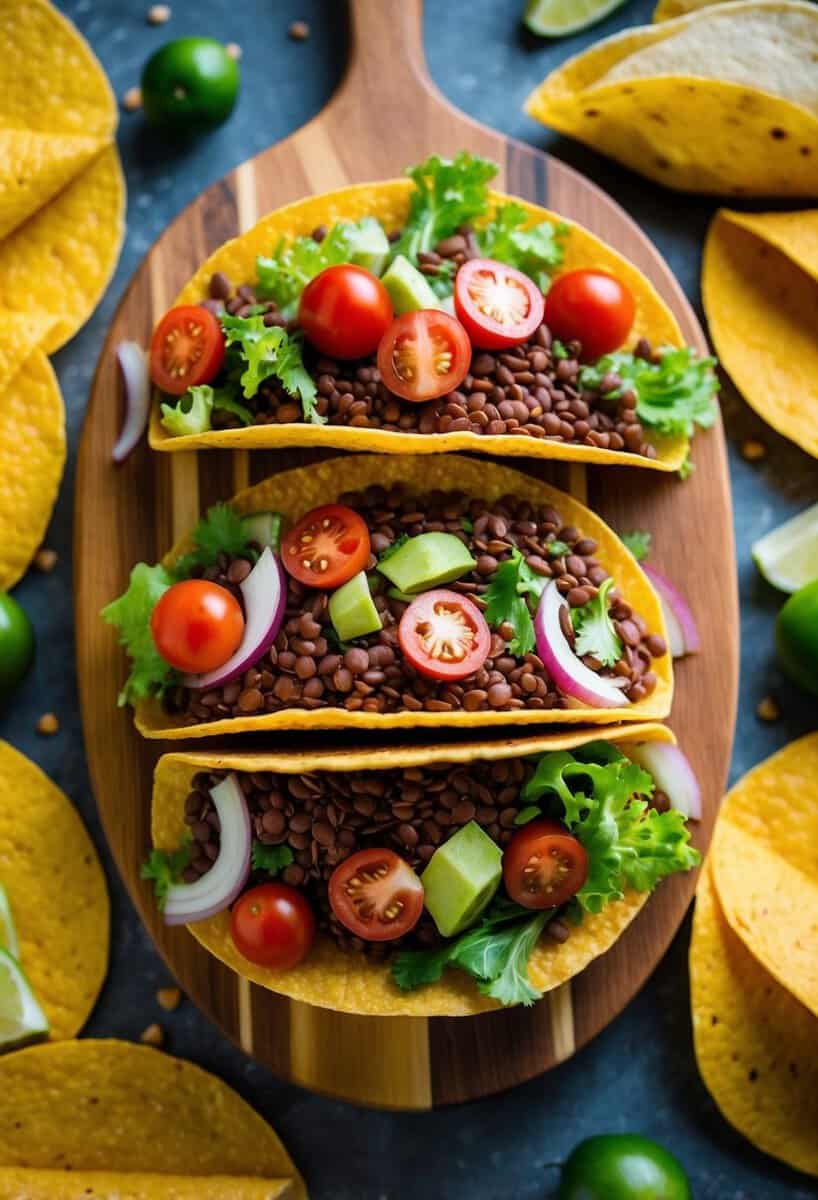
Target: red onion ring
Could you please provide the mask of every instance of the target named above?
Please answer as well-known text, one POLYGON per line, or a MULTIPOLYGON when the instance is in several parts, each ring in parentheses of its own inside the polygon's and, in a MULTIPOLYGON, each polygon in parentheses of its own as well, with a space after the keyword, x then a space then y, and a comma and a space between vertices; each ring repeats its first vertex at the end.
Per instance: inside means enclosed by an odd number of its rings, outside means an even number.
POLYGON ((557 589, 556 580, 551 580, 543 591, 534 621, 537 648, 537 652, 557 687, 561 692, 583 705, 608 708, 627 706, 630 702, 621 689, 621 685, 598 675, 584 664, 575 654, 561 628, 559 618, 561 608, 568 607, 567 602, 557 589))
POLYGON ((674 658, 682 657, 686 654, 698 652, 700 648, 700 639, 696 623, 691 611, 684 598, 672 582, 665 576, 653 567, 643 564, 643 569, 658 593, 668 632, 669 647, 674 658))
POLYGON ((113 462, 120 464, 130 455, 141 439, 147 426, 150 410, 151 394, 147 352, 135 341, 122 341, 117 346, 116 353, 125 387, 125 419, 118 439, 112 453, 113 462))
POLYGON ((700 786, 687 758, 678 746, 670 743, 627 743, 620 746, 624 753, 652 776, 657 787, 669 797, 673 808, 683 813, 687 819, 700 820, 702 815, 702 802, 700 786))
POLYGON ((169 925, 187 924, 203 920, 229 907, 242 890, 249 874, 251 858, 252 834, 251 822, 246 802, 235 773, 231 773, 209 792, 220 821, 220 852, 211 869, 192 884, 172 884, 168 889, 163 912, 165 923, 169 925))

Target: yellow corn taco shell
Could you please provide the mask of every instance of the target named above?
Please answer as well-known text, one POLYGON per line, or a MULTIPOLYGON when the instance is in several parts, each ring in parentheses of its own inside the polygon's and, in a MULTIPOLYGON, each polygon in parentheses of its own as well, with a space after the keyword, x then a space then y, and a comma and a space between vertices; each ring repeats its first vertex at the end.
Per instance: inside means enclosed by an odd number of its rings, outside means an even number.
MULTIPOLYGON (((286 772, 383 770, 436 763, 488 762, 574 748, 602 738, 612 742, 673 741, 673 734, 663 725, 645 724, 610 729, 567 732, 524 739, 417 747, 386 747, 381 749, 241 754, 188 753, 163 755, 155 770, 152 816, 152 836, 155 847, 172 852, 188 830, 184 820, 184 804, 192 776, 199 770, 280 771, 286 772)), ((225 912, 187 927, 198 942, 239 975, 289 998, 346 1013, 385 1016, 467 1016, 498 1007, 495 1001, 480 994, 473 981, 459 971, 447 971, 441 981, 411 992, 402 992, 392 981, 388 965, 343 952, 330 938, 320 935, 306 961, 290 971, 279 972, 247 962, 236 950, 230 934, 230 913, 225 912)), ((534 986, 547 992, 567 981, 611 947, 647 900, 647 895, 630 891, 622 901, 611 903, 599 914, 588 914, 563 945, 543 937, 530 959, 529 976, 534 986)))
POLYGON ((818 1175, 818 1061, 815 1051, 818 1040, 818 1020, 770 976, 732 930, 720 906, 713 878, 713 859, 708 860, 699 878, 690 955, 691 996, 695 1052, 702 1079, 724 1117, 759 1149, 808 1174, 818 1175))
MULTIPOLYGON (((654 22, 672 19, 703 8, 714 6, 720 0, 661 0, 654 11, 653 18, 654 22)), ((734 0, 725 0, 725 2, 734 2, 734 0)))
POLYGON ((296 1200, 297 1194, 290 1180, 267 1180, 243 1176, 216 1175, 207 1178, 111 1171, 43 1170, 24 1167, 0 1167, 0 1198, 7 1200, 296 1200))
MULTIPOLYGON (((272 448, 292 446, 322 446, 354 451, 424 454, 469 450, 486 454, 634 465, 668 471, 677 470, 686 457, 687 439, 653 439, 659 456, 654 460, 628 453, 520 437, 477 435, 467 432, 427 435, 340 426, 299 424, 258 426, 171 438, 162 427, 158 405, 152 405, 150 443, 154 449, 172 451, 206 448, 272 448)), ((299 201, 272 212, 245 234, 230 241, 210 256, 173 303, 197 304, 207 297, 210 277, 219 270, 237 283, 255 279, 257 255, 269 254, 279 239, 308 235, 317 225, 369 215, 377 218, 387 230, 399 229, 405 222, 412 185, 407 179, 359 185, 299 201)), ((628 284, 637 299, 637 310, 629 346, 644 335, 656 346, 684 344, 676 320, 653 287, 637 268, 580 225, 569 222, 570 232, 565 243, 566 253, 562 271, 591 266, 611 271, 628 284)), ((562 221, 557 214, 518 199, 533 223, 562 221)), ((507 201, 510 197, 492 192, 492 203, 507 201)))
POLYGON ((53 317, 43 312, 11 315, 0 323, 0 592, 10 589, 23 574, 45 535, 61 479, 66 455, 65 419, 63 401, 58 382, 50 363, 38 346, 53 327, 53 317))
MULTIPOLYGON (((83 1040, 26 1049, 0 1059, 0 1168, 22 1168, 62 1174, 64 1191, 46 1194, 73 1200, 79 1194, 71 1181, 97 1172, 136 1173, 137 1181, 153 1175, 163 1177, 160 1189, 135 1191, 132 1200, 188 1200, 188 1196, 235 1196, 237 1200, 258 1200, 267 1195, 294 1200, 307 1200, 303 1182, 277 1135, 258 1114, 221 1080, 194 1065, 149 1048, 114 1040, 83 1040), (214 1191, 213 1176, 248 1176, 266 1181, 273 1191, 214 1191), (171 1182, 181 1176, 201 1181, 200 1192, 170 1190, 171 1182), (282 1179, 289 1179, 290 1191, 273 1190, 282 1179)), ((100 1196, 124 1200, 132 1194, 124 1189, 120 1192, 101 1191, 100 1196)))
POLYGON ((527 111, 545 124, 590 145, 659 183, 681 190, 727 194, 814 196, 818 191, 818 76, 814 70, 818 43, 818 9, 803 0, 744 0, 705 8, 671 20, 626 31, 603 40, 555 70, 527 100, 527 111))
POLYGON ((711 870, 724 915, 733 931, 766 970, 818 1018, 818 733, 795 741, 749 772, 728 794, 722 806, 711 850, 711 870))
MULTIPOLYGON (((341 457, 278 474, 238 494, 231 503, 239 513, 274 510, 293 521, 317 505, 333 502, 340 494, 376 484, 387 486, 400 481, 419 491, 459 489, 472 496, 493 500, 510 493, 524 496, 536 504, 553 505, 567 523, 574 525, 598 543, 597 558, 612 573, 625 598, 647 621, 650 628, 664 636, 666 631, 658 599, 644 572, 622 542, 602 520, 574 498, 513 469, 460 456, 430 459, 412 457, 386 458, 364 455, 341 457)), ((455 726, 461 728, 493 725, 544 724, 607 724, 623 720, 643 721, 663 718, 669 714, 673 687, 671 657, 667 655, 653 662, 658 681, 654 692, 643 700, 620 709, 582 708, 559 710, 518 710, 510 712, 408 712, 385 713, 349 712, 343 709, 289 710, 192 725, 166 713, 157 699, 138 702, 135 717, 137 728, 145 737, 176 739, 275 729, 374 729, 455 726)), ((188 537, 176 544, 163 561, 168 565, 191 547, 188 537)))
POLYGON ((77 135, 52 134, 25 130, 5 130, 0 129, 0 238, 4 237, 49 201, 93 160, 106 144, 103 139, 77 135))
POLYGON ((722 209, 711 224, 705 244, 702 277, 702 293, 711 335, 721 362, 748 403, 769 425, 816 458, 818 453, 818 209, 787 213, 745 214, 722 209))
MULTIPOLYGON (((85 1024, 104 980, 108 964, 109 904, 103 871, 93 845, 70 799, 33 763, 6 743, 0 741, 0 880, 8 896, 18 934, 21 963, 49 1020, 52 1039, 72 1038, 85 1024)), ((0 1142, 11 1125, 0 1119, 0 1142)))

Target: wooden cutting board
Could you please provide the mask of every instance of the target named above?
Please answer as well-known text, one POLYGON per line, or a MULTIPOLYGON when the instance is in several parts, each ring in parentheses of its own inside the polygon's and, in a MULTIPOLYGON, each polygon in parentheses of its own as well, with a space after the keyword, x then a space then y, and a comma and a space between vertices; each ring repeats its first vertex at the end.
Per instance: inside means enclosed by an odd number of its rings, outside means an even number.
MULTIPOLYGON (((123 337, 146 344, 154 323, 207 254, 272 208, 306 195, 361 181, 392 177, 433 151, 449 156, 464 146, 500 163, 499 188, 556 210, 591 229, 640 266, 674 310, 688 341, 704 350, 703 334, 668 266, 628 216, 599 189, 562 163, 471 121, 448 104, 427 77, 422 57, 421 0, 350 0, 350 57, 346 76, 325 111, 294 135, 237 168, 190 205, 165 232, 139 268, 115 316, 96 371, 80 449, 76 490, 75 570, 78 665, 86 745, 95 794, 113 854, 139 912, 182 987, 233 1040, 279 1075, 315 1090, 365 1104, 417 1109, 477 1098, 524 1081, 569 1057, 611 1021, 644 983, 676 931, 694 890, 691 876, 666 882, 612 951, 534 1008, 459 1019, 366 1018, 343 1016, 283 999, 243 982, 202 950, 185 930, 165 928, 138 869, 149 845, 151 771, 161 749, 135 734, 130 713, 115 706, 124 664, 113 634, 97 618, 102 606, 121 591, 136 560, 155 561, 209 504, 277 470, 319 457, 297 452, 153 454, 143 444, 120 469, 110 463, 122 411, 113 349, 123 337)), ((672 724, 698 772, 705 795, 705 819, 696 829, 696 843, 706 847, 728 768, 736 705, 738 620, 730 500, 723 432, 720 427, 695 439, 696 474, 687 482, 635 469, 558 467, 517 460, 528 470, 588 500, 617 530, 652 529, 655 549, 651 559, 685 589, 702 629, 702 654, 679 665, 672 724)), ((293 746, 285 734, 274 745, 293 746)))

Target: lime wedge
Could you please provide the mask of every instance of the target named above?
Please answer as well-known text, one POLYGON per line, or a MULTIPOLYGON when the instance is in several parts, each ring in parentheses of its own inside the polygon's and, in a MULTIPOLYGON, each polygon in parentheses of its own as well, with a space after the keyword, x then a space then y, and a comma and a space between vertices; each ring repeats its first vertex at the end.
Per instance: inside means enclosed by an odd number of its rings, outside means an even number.
POLYGON ((0 950, 0 1049, 7 1050, 36 1039, 47 1036, 49 1029, 48 1021, 19 963, 6 950, 0 950))
POLYGON ((10 904, 7 894, 2 884, 0 884, 0 949, 5 949, 14 959, 19 959, 20 955, 17 935, 10 904))
POLYGON ((753 558, 762 576, 774 587, 786 593, 792 593, 818 577, 818 504, 815 504, 756 541, 752 548, 753 558))
POLYGON ((578 32, 600 20, 621 6, 624 0, 529 0, 523 18, 525 24, 530 31, 540 36, 551 37, 559 37, 578 32))

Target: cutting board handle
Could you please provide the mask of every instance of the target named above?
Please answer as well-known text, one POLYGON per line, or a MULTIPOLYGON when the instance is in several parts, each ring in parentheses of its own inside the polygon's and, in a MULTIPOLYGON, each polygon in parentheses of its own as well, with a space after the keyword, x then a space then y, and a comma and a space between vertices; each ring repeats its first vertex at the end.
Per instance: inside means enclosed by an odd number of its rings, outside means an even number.
POLYGON ((423 7, 422 0, 348 0, 349 44, 347 67, 340 85, 329 106, 341 106, 349 113, 352 106, 374 106, 375 110, 394 109, 396 120, 405 121, 413 109, 413 93, 427 95, 434 90, 426 68, 423 48, 422 25, 423 7))

